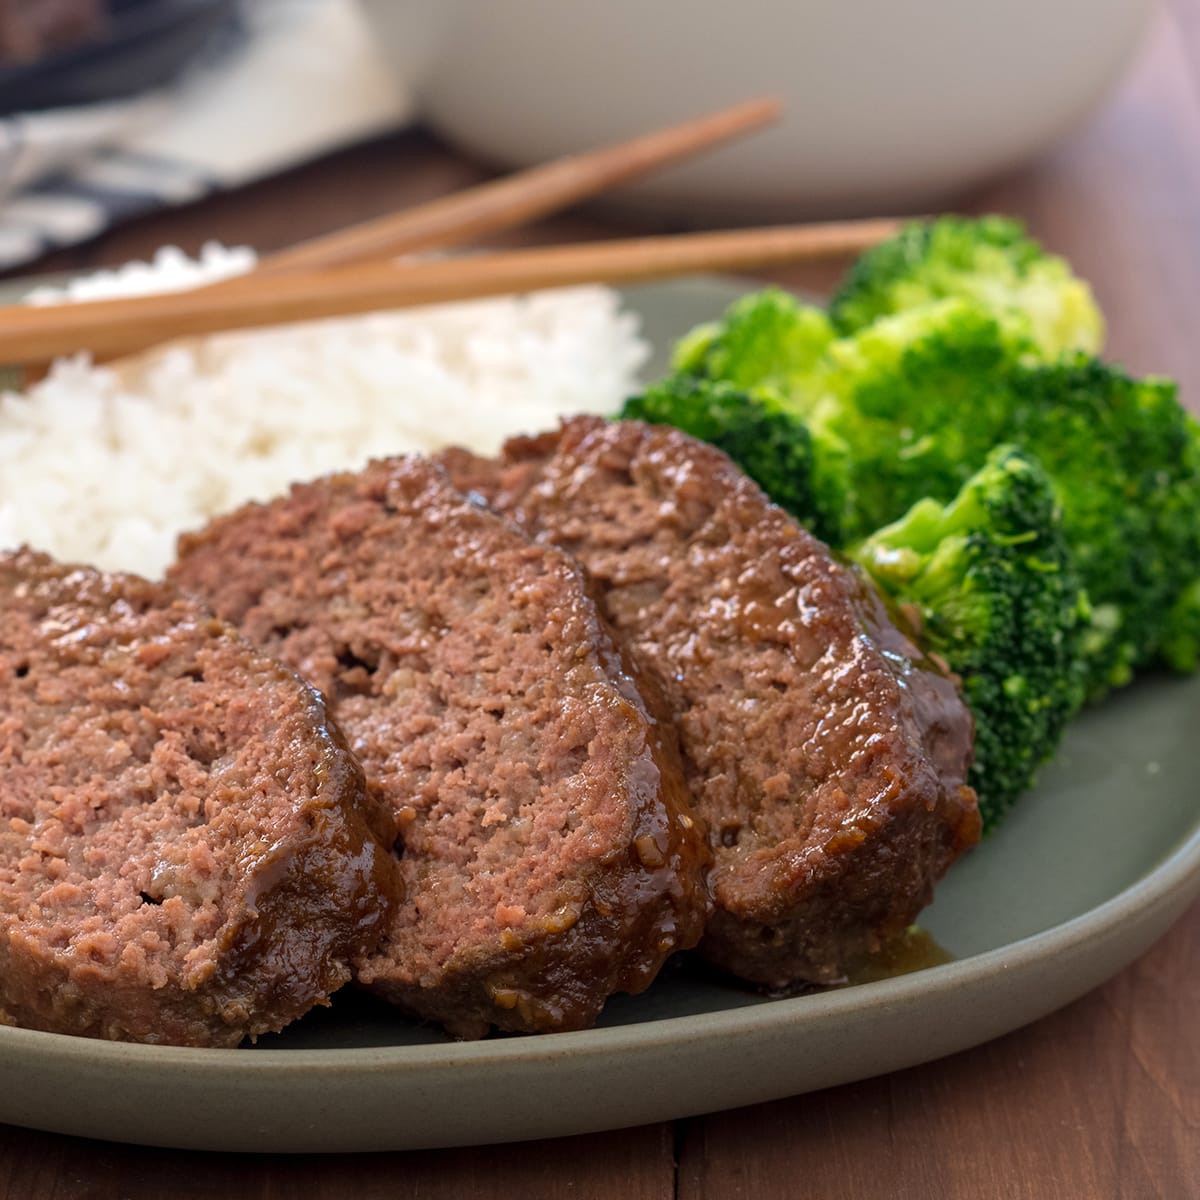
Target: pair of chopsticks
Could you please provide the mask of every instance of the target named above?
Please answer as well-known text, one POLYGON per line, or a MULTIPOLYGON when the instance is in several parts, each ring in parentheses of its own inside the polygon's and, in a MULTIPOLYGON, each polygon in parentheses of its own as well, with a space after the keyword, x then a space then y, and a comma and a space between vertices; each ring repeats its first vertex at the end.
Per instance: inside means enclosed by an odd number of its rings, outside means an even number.
POLYGON ((181 293, 40 307, 0 307, 0 362, 37 366, 65 354, 87 351, 100 358, 130 354, 170 340, 235 329, 588 283, 624 283, 698 272, 746 269, 860 251, 895 232, 896 221, 873 220, 641 238, 427 260, 396 260, 394 256, 460 245, 487 234, 525 224, 647 172, 759 128, 781 115, 777 101, 759 100, 613 146, 558 160, 397 214, 360 224, 267 257, 248 275, 181 293))

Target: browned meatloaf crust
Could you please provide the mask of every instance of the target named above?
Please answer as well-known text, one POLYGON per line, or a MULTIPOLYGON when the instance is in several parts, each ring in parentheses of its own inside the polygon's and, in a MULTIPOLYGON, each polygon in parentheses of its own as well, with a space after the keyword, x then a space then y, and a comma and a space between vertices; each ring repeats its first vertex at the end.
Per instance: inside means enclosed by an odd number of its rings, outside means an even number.
POLYGON ((205 609, 162 584, 56 564, 41 554, 0 554, 0 1004, 8 1021, 49 1031, 153 1043, 234 1047, 247 1036, 280 1029, 348 981, 350 955, 366 951, 379 937, 383 912, 400 887, 392 858, 367 827, 362 773, 327 719, 321 697, 292 673, 260 653, 205 609))
POLYGON ((772 987, 837 980, 859 958, 911 922, 950 863, 979 837, 975 795, 963 783, 971 752, 972 723, 951 679, 918 658, 917 649, 890 623, 876 594, 779 509, 720 452, 673 429, 577 417, 555 434, 510 442, 500 463, 453 450, 442 457, 457 485, 480 494, 531 532, 577 555, 593 578, 606 616, 636 662, 657 675, 676 716, 695 809, 709 826, 715 857, 712 885, 717 907, 700 949, 711 961, 751 981, 772 987))
POLYGON ((523 1031, 571 1029, 591 1023, 612 991, 644 989, 669 953, 699 940, 708 903, 703 880, 705 840, 688 815, 683 777, 587 594, 578 565, 554 548, 538 546, 508 523, 454 491, 439 467, 411 458, 374 463, 361 475, 342 475, 293 488, 290 496, 267 506, 251 505, 182 540, 173 576, 323 690, 374 785, 392 806, 409 901, 395 911, 379 952, 358 962, 358 980, 413 1013, 436 1019, 461 1036, 480 1036, 490 1026, 523 1031))

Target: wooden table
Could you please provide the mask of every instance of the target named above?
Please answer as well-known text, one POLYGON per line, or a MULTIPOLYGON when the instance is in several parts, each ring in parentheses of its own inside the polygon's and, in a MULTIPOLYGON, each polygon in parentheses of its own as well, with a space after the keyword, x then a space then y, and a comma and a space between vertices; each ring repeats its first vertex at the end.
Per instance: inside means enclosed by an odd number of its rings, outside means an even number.
MULTIPOLYGON (((0 1127, 0 1195, 17 1200, 148 1200, 152 1197, 423 1198, 460 1197, 769 1198, 790 1196, 978 1200, 1025 1198, 1200 1198, 1200 909, 1198 905, 1141 961, 1086 998, 1020 1032, 942 1061, 874 1080, 752 1108, 656 1126, 552 1142, 424 1153, 266 1158, 196 1154, 111 1145, 0 1127)), ((1164 11, 1134 73, 1098 118, 1035 166, 959 200, 960 208, 1014 212, 1094 283, 1111 324, 1110 353, 1138 371, 1164 371, 1178 378, 1192 407, 1200 403, 1200 2, 1177 0, 1164 11)), ((268 249, 472 183, 485 174, 426 135, 413 132, 359 148, 273 181, 125 227, 84 249, 43 261, 45 270, 119 262, 171 241, 194 251, 206 237, 268 249)), ((520 235, 525 242, 629 233, 630 228, 573 216, 520 235)), ((789 270, 771 276, 794 286, 822 286, 836 271, 789 270)))

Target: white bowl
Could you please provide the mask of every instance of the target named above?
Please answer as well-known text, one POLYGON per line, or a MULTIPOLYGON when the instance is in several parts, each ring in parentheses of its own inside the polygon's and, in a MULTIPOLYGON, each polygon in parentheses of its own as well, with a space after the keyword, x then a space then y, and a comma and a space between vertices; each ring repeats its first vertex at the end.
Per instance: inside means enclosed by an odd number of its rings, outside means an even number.
POLYGON ((1087 114, 1125 65, 1153 7, 1148 0, 768 0, 360 0, 382 50, 417 91, 429 122, 452 141, 498 165, 521 166, 622 138, 762 94, 779 95, 787 106, 781 125, 639 186, 633 194, 690 219, 783 219, 804 215, 909 209, 933 205, 1040 152, 1087 114))

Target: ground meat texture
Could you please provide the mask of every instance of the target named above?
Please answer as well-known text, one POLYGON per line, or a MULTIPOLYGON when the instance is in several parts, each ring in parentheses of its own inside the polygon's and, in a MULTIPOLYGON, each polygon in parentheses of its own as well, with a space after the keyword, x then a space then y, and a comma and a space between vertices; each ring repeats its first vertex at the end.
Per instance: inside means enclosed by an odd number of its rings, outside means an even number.
POLYGON ((23 551, 0 556, 0 1002, 6 1021, 48 1031, 141 1042, 233 1047, 249 1036, 280 1029, 349 980, 351 956, 377 943, 388 904, 399 897, 399 878, 389 852, 368 826, 381 815, 368 807, 362 775, 311 687, 254 648, 200 605, 164 585, 54 563, 44 555, 23 551))
POLYGON ((950 863, 980 836, 975 796, 963 783, 970 758, 973 725, 953 682, 893 626, 874 592, 777 507, 720 452, 673 429, 577 417, 555 434, 510 442, 499 462, 453 450, 442 457, 452 478, 536 535, 577 555, 594 581, 604 613, 635 662, 657 676, 677 721, 694 808, 709 827, 715 861, 711 882, 717 908, 700 949, 711 961, 754 983, 780 989, 803 981, 831 982, 911 922, 950 863))
POLYGON ((324 690, 375 788, 389 803, 409 900, 394 913, 379 951, 357 962, 358 981, 412 1013, 440 1021, 458 1036, 480 1036, 492 1026, 515 1031, 571 1030, 592 1023, 609 993, 645 988, 670 952, 696 944, 707 912, 705 839, 689 815, 680 764, 648 709, 587 594, 578 564, 553 548, 536 545, 511 525, 455 491, 439 467, 409 457, 293 488, 290 496, 267 506, 251 505, 182 540, 173 576, 324 690))

